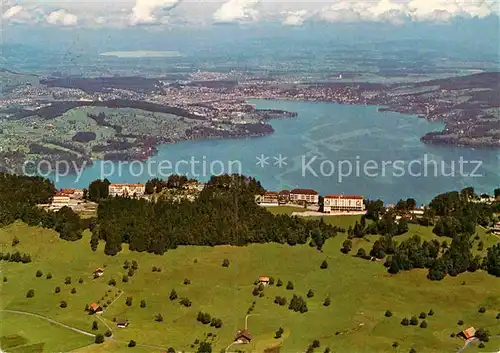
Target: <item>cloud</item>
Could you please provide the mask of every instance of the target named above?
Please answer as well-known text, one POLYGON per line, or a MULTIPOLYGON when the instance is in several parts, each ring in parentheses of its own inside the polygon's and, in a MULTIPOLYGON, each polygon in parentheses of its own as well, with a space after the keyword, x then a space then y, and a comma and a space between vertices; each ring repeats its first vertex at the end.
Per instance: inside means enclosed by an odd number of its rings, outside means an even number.
POLYGON ((398 23, 409 20, 418 21, 448 21, 455 17, 474 17, 483 18, 493 14, 498 14, 498 0, 411 0, 404 2, 394 0, 364 1, 355 1, 341 0, 329 5, 317 12, 315 17, 321 20, 329 22, 349 22, 372 21, 394 22, 398 23))
POLYGON ((2 19, 7 20, 16 17, 16 15, 20 14, 23 9, 24 8, 20 5, 14 5, 6 10, 3 14, 2 17, 2 19))
POLYGON ((135 5, 132 10, 130 17, 130 25, 134 26, 142 24, 157 24, 163 21, 162 13, 163 13, 174 8, 180 4, 182 0, 136 0, 135 5))
POLYGON ((284 25, 295 26, 299 26, 303 25, 306 20, 307 20, 309 16, 309 12, 306 10, 301 10, 297 11, 286 11, 282 13, 285 16, 282 22, 284 25))
POLYGON ((230 0, 226 2, 219 8, 216 11, 213 15, 213 20, 217 23, 223 23, 246 22, 254 22, 258 20, 259 14, 257 8, 261 1, 259 0, 230 0))
POLYGON ((49 13, 46 17, 47 24, 48 23, 52 25, 65 26, 74 26, 78 24, 78 17, 64 9, 58 9, 60 10, 53 11, 49 13))

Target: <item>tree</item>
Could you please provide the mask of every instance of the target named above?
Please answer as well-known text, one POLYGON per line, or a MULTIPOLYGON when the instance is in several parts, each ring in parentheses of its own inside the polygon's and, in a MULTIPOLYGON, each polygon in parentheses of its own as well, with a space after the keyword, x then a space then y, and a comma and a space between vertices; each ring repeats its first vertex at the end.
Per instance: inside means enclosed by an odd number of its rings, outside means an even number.
POLYGON ((407 318, 403 318, 401 322, 401 325, 406 326, 410 325, 409 324, 409 320, 407 318))
POLYGON ((207 342, 203 341, 205 342, 201 342, 198 348, 197 353, 212 353, 212 348, 211 343, 207 342))
POLYGON ((52 278, 52 274, 49 272, 48 274, 47 272, 46 279, 51 279, 52 278))
POLYGON ((500 199, 500 188, 498 188, 494 190, 494 196, 497 200, 500 199))
POLYGON ((71 293, 71 294, 75 294, 77 292, 76 288, 72 288, 71 293))
POLYGON ((134 340, 130 340, 128 344, 128 347, 134 347, 136 346, 136 342, 134 340))
POLYGON ((347 239, 343 242, 341 251, 345 254, 348 254, 352 249, 352 240, 348 239, 347 239))
POLYGON ((367 257, 366 252, 364 248, 359 248, 357 252, 356 257, 362 258, 366 258, 367 257))
POLYGON ((35 291, 32 289, 28 290, 28 291, 26 295, 27 298, 33 298, 35 294, 35 291))
POLYGON ((63 308, 67 308, 68 305, 66 301, 61 301, 60 303, 60 307, 63 308))
POLYGON ((309 289, 308 294, 307 292, 307 297, 310 298, 312 298, 314 295, 314 293, 312 289, 309 289))
POLYGON ((464 321, 462 320, 460 320, 456 323, 460 326, 464 324, 464 321))
POLYGON ((65 279, 64 283, 67 285, 71 284, 71 280, 72 281, 70 276, 67 276, 65 279))
POLYGON ((127 297, 126 300, 126 304, 127 306, 131 306, 132 304, 132 299, 133 301, 132 297, 127 297))
POLYGON ((410 320, 410 324, 414 326, 418 325, 418 318, 416 316, 412 316, 410 320))
POLYGON ((169 347, 167 351, 167 353, 176 353, 175 349, 173 347, 169 347))
POLYGON ((385 312, 385 316, 388 317, 392 317, 393 314, 392 313, 390 310, 388 310, 385 312))
POLYGON ((192 304, 192 302, 187 298, 183 298, 178 302, 182 305, 186 307, 190 307, 192 304))
POLYGON ((91 239, 90 242, 91 249, 94 253, 97 249, 99 244, 99 239, 96 233, 92 233, 91 239))
POLYGON ((20 241, 19 240, 16 236, 15 236, 12 241, 12 247, 14 247, 18 245, 20 241))
POLYGON ((423 320, 420 325, 420 328, 427 328, 428 324, 427 324, 426 320, 423 320))
POLYGON ((109 280, 108 283, 109 286, 116 286, 116 280, 112 278, 112 279, 109 280))
POLYGON ((37 278, 42 277, 43 273, 41 272, 43 271, 37 270, 36 275, 37 278))
POLYGON ((228 259, 224 259, 222 263, 222 267, 229 267, 229 263, 230 264, 228 259))
POLYGON ((103 343, 105 339, 103 335, 101 334, 97 334, 95 337, 95 343, 97 344, 101 344, 103 343))
POLYGON ((481 328, 479 328, 476 332, 474 336, 482 342, 488 342, 490 337, 490 334, 488 330, 481 328))
POLYGON ((79 278, 79 282, 78 280, 79 284, 83 284, 84 282, 83 278, 79 278))
POLYGON ((161 314, 157 314, 156 316, 155 314, 155 321, 158 322, 163 322, 163 320, 164 320, 162 315, 161 314))
POLYGON ((425 319, 427 316, 425 312, 421 312, 419 316, 420 319, 425 319))
POLYGON ((58 285, 56 288, 55 286, 55 293, 59 293, 61 289, 60 288, 58 285))
POLYGON ((486 257, 485 257, 483 262, 483 266, 487 271, 488 273, 497 277, 500 277, 500 243, 499 243, 489 248, 488 248, 486 257))
POLYGON ((136 260, 132 260, 132 264, 131 267, 133 270, 137 270, 138 268, 138 262, 136 260))
POLYGON ((281 338, 283 333, 284 333, 284 331, 282 327, 281 327, 276 331, 275 336, 276 339, 281 338))
POLYGON ((96 330, 100 329, 98 327, 98 323, 97 321, 93 321, 92 326, 92 330, 96 331, 96 330))
POLYGON ((126 275, 123 275, 122 280, 123 283, 127 283, 129 279, 130 278, 126 275))
POLYGON ((321 269, 326 269, 328 268, 328 264, 326 260, 323 260, 323 261, 320 266, 321 269))
POLYGON ((478 308, 478 312, 481 313, 485 313, 486 312, 486 308, 482 306, 478 308))
POLYGON ((294 288, 294 286, 292 282, 290 281, 288 281, 286 288, 288 290, 293 290, 294 288))
POLYGON ((175 289, 172 289, 171 293, 170 294, 169 299, 172 301, 177 299, 178 297, 177 293, 176 293, 175 289))
POLYGON ((278 279, 276 286, 279 287, 281 287, 283 284, 282 280, 280 279, 278 279))
POLYGON ((112 336, 112 332, 110 330, 106 330, 104 334, 105 337, 111 337, 112 336))
POLYGON ((140 306, 141 308, 145 308, 146 306, 146 301, 145 300, 141 300, 140 302, 140 306))

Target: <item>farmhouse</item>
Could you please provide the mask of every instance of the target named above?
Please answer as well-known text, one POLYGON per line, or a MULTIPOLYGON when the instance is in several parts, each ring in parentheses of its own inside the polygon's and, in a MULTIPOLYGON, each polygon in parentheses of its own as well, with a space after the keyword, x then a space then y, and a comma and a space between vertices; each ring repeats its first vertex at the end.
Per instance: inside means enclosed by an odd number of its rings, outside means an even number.
POLYGON ((129 322, 127 321, 121 320, 123 321, 118 321, 116 325, 119 328, 125 328, 129 326, 129 322))
POLYGON ((262 276, 260 277, 259 278, 259 284, 263 284, 265 286, 269 285, 270 281, 270 277, 266 276, 262 276))
POLYGON ((475 328, 474 327, 470 327, 459 333, 458 336, 459 336, 467 340, 474 337, 476 332, 475 328))
POLYGON ((363 211, 364 209, 363 196, 356 196, 334 195, 328 195, 324 197, 324 205, 323 209, 325 213, 339 212, 346 211, 363 211))
POLYGON ((145 185, 143 184, 110 184, 109 187, 109 195, 112 196, 132 196, 139 197, 144 195, 145 193, 145 185))
POLYGON ((96 278, 100 277, 104 274, 104 270, 101 268, 96 269, 93 273, 95 279, 96 278))
POLYGON ((238 330, 234 342, 238 344, 248 344, 250 343, 252 339, 252 335, 246 330, 238 330))
POLYGON ((100 313, 104 310, 96 303, 92 303, 89 307, 89 312, 92 314, 100 313))
POLYGON ((310 189, 293 189, 290 193, 290 201, 296 203, 302 203, 315 205, 319 204, 319 195, 317 191, 310 189))

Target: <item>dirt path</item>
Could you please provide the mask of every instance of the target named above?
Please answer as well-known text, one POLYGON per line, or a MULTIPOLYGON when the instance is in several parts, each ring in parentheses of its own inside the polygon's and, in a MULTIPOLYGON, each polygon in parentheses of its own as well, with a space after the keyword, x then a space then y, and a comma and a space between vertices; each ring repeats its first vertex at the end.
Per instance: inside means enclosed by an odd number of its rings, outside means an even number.
POLYGON ((14 310, 2 309, 4 310, 0 310, 2 312, 10 313, 29 316, 36 317, 54 324, 68 329, 81 334, 91 337, 95 337, 95 334, 90 333, 85 331, 59 322, 42 315, 22 311, 14 310))

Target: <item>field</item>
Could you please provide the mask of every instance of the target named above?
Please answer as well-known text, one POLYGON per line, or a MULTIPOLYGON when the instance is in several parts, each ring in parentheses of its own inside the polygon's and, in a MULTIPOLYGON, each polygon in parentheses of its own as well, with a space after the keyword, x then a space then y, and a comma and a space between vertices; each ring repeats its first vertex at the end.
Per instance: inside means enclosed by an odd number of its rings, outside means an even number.
MULTIPOLYGON (((302 353, 313 340, 318 339, 322 346, 315 352, 322 352, 328 346, 332 352, 347 353, 386 352, 407 352, 413 347, 418 352, 455 352, 463 346, 463 340, 449 337, 467 326, 488 328, 493 335, 500 335, 500 320, 495 319, 500 310, 500 281, 484 272, 466 273, 454 278, 448 277, 439 283, 426 280, 426 271, 417 270, 390 276, 381 263, 354 258, 339 251, 345 235, 328 240, 322 253, 307 245, 291 247, 286 245, 266 244, 243 247, 181 247, 162 256, 128 251, 125 247, 116 257, 104 256, 102 243, 96 252, 91 252, 88 233, 78 242, 61 241, 54 232, 16 223, 0 230, 0 242, 3 252, 13 252, 12 240, 16 235, 20 241, 15 251, 30 253, 33 261, 28 264, 1 262, 2 276, 7 277, 7 282, 1 284, 0 309, 16 310, 40 314, 67 325, 92 333, 105 332, 106 324, 113 330, 113 338, 102 345, 93 344, 77 349, 92 342, 91 338, 34 318, 3 312, 1 337, 18 334, 27 345, 44 343, 43 352, 74 350, 79 353, 108 352, 159 352, 173 346, 177 351, 195 352, 195 339, 212 341, 214 353, 225 349, 232 343, 236 330, 244 328, 247 311, 255 300, 255 308, 248 320, 248 329, 254 337, 250 345, 232 345, 227 351, 263 352, 266 348, 281 347, 281 353, 302 353), (293 294, 304 296, 309 311, 301 315, 273 303, 275 296, 285 296, 289 302, 293 294), (283 280, 283 287, 271 286, 264 290, 264 297, 252 296, 253 282, 262 274, 283 280), (428 328, 400 325, 401 319, 431 310, 436 314, 427 318, 428 328), (197 322, 196 317, 200 310, 223 320, 223 328, 217 329, 197 322), (85 305, 98 301, 102 304, 111 303, 98 318, 84 312, 85 305), (126 271, 122 266, 125 260, 138 262, 139 268, 126 284, 121 281, 126 271), (172 288, 177 291, 179 298, 188 297, 193 305, 188 308, 168 299, 172 288), (116 328, 113 319, 130 321, 130 326, 122 329, 116 328), (101 266, 105 272, 101 278, 93 279, 92 271, 101 266), (283 338, 273 338, 278 327, 284 328, 283 338), (93 320, 98 320, 99 331, 91 331, 93 320), (36 295, 32 298, 25 297, 29 289, 34 289, 36 295), (163 315, 164 322, 154 322, 155 314, 163 315), (220 266, 225 257, 231 262, 228 268, 220 266), (126 345, 132 339, 139 345, 132 349, 126 345), (308 289, 314 290, 314 298, 305 298, 308 289), (326 297, 331 297, 331 305, 326 308, 323 304, 326 297), (285 289, 288 280, 293 282, 294 290, 285 289), (68 308, 59 307, 60 300, 68 301, 68 308), (320 264, 326 258, 328 269, 320 269, 320 264), (383 315, 387 309, 394 313, 389 319, 383 315), (132 306, 125 305, 126 297, 132 297, 132 306), (66 275, 71 277, 71 285, 64 284, 66 275), (483 314, 477 313, 481 305, 488 310, 483 314), (116 286, 108 286, 108 280, 116 279, 116 286), (139 307, 140 300, 146 300, 146 308, 139 307), (35 277, 37 270, 43 271, 43 277, 35 277), (161 272, 152 272, 152 266, 161 268, 161 272), (391 348, 394 341, 399 343, 399 349, 391 348), (62 287, 60 293, 53 293, 56 286, 62 287), (457 326, 458 320, 464 320, 464 326, 457 326), (182 284, 186 278, 190 280, 190 285, 182 284), (50 271, 53 278, 45 278, 50 271)), ((481 350, 472 345, 465 352, 490 352, 500 349, 499 339, 493 339, 481 350)), ((423 238, 434 237, 429 229, 412 225, 410 234, 420 233, 423 238)), ((325 221, 345 226, 348 218, 326 217, 325 221)), ((370 240, 357 240, 355 247, 371 248, 370 240)))

